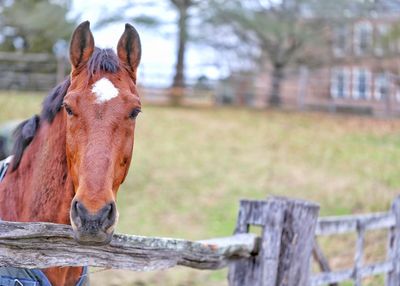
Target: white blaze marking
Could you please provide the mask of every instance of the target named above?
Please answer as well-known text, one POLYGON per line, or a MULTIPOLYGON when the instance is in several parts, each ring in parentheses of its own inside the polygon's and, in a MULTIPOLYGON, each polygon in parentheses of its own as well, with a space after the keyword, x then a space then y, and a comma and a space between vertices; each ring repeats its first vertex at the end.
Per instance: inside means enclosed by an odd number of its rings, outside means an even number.
POLYGON ((109 79, 105 78, 102 78, 95 83, 93 84, 92 91, 96 96, 97 97, 96 102, 99 103, 103 103, 112 99, 113 98, 117 97, 119 92, 118 90, 109 79))

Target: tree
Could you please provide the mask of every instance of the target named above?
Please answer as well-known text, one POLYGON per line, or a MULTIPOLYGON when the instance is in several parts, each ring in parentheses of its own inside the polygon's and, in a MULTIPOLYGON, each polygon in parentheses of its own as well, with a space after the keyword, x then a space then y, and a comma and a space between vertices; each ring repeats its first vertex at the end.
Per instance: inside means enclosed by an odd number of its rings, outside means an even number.
POLYGON ((189 8, 195 4, 194 0, 170 0, 173 5, 178 12, 178 43, 177 48, 176 61, 175 74, 173 79, 171 99, 173 104, 178 105, 180 104, 184 95, 185 77, 185 56, 187 48, 188 36, 188 26, 189 8))
POLYGON ((271 67, 271 84, 268 99, 269 106, 281 106, 281 87, 287 67, 292 65, 305 64, 320 60, 322 56, 331 54, 325 49, 329 47, 327 25, 343 21, 346 17, 350 18, 354 11, 358 11, 359 7, 355 7, 355 2, 343 0, 328 1, 312 0, 283 0, 279 1, 265 0, 251 0, 245 1, 235 0, 223 1, 213 0, 209 22, 215 29, 223 29, 225 33, 224 41, 229 40, 232 44, 229 48, 238 49, 238 46, 246 47, 258 63, 265 65, 267 61, 271 67), (230 31, 230 35, 226 37, 226 31, 230 31), (237 41, 232 41, 233 37, 237 41))
POLYGON ((0 41, 0 50, 9 51, 21 50, 24 52, 52 52, 53 45, 60 39, 68 40, 76 24, 76 20, 67 20, 66 15, 71 6, 71 0, 61 0, 57 1, 45 0, 27 0, 21 1, 13 0, 11 1, 2 1, 0 5, 0 34, 4 36, 0 41))
MULTIPOLYGON (((190 40, 189 33, 189 20, 194 15, 190 10, 200 4, 200 0, 168 0, 167 2, 177 14, 177 19, 174 24, 177 31, 177 45, 175 58, 176 58, 175 68, 170 96, 172 104, 176 105, 180 104, 184 95, 185 79, 185 59, 188 41, 190 40)), ((153 28, 171 24, 171 23, 160 18, 159 15, 154 15, 150 13, 146 14, 135 14, 135 9, 132 8, 141 6, 143 8, 160 5, 161 1, 148 0, 144 0, 140 1, 130 1, 109 15, 101 21, 100 26, 102 26, 111 22, 120 22, 125 20, 130 21, 153 28)))

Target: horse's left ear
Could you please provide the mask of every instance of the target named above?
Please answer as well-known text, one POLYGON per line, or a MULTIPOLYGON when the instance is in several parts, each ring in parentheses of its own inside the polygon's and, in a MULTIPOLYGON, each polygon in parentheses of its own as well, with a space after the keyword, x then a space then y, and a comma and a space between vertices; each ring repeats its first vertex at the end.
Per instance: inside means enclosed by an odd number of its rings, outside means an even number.
POLYGON ((127 23, 125 26, 125 30, 118 43, 117 52, 118 56, 121 61, 127 68, 134 82, 136 83, 136 75, 138 66, 140 62, 141 56, 141 44, 139 35, 136 29, 131 25, 127 23))

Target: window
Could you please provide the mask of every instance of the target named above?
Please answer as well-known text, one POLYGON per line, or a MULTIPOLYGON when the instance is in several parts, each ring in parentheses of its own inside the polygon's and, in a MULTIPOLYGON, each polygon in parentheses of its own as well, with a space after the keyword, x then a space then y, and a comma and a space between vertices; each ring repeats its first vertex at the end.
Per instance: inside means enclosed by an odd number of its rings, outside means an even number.
POLYGON ((367 53, 371 50, 372 40, 372 27, 370 23, 368 22, 361 22, 357 24, 356 23, 354 30, 354 50, 356 55, 363 55, 367 53))
POLYGON ((389 84, 388 79, 386 74, 382 73, 383 74, 378 74, 375 78, 375 92, 374 92, 376 101, 377 100, 381 100, 385 99, 389 92, 389 84))
POLYGON ((333 52, 334 56, 339 57, 343 57, 346 53, 348 49, 348 38, 349 34, 348 29, 346 26, 341 26, 336 28, 335 28, 333 32, 333 52))
POLYGON ((382 56, 389 51, 389 45, 387 36, 389 31, 389 29, 387 25, 385 24, 381 24, 377 26, 376 31, 375 51, 375 54, 379 56, 382 56))
POLYGON ((349 75, 348 71, 344 68, 336 68, 332 70, 331 75, 331 86, 330 90, 332 98, 344 98, 348 96, 349 92, 349 75))
POLYGON ((369 99, 370 97, 370 73, 368 70, 364 69, 357 69, 357 68, 353 70, 353 98, 356 99, 369 99))

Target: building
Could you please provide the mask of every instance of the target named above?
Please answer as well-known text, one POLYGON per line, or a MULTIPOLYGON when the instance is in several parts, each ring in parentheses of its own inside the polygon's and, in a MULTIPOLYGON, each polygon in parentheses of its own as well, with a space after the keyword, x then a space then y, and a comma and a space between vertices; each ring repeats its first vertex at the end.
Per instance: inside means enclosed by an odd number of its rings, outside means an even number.
POLYGON ((399 22, 399 15, 389 14, 378 14, 377 17, 365 19, 358 19, 349 25, 343 25, 337 28, 332 31, 332 55, 334 60, 329 68, 329 90, 328 95, 336 107, 351 107, 366 110, 375 114, 400 113, 400 41, 390 40, 389 33, 399 22))
MULTIPOLYGON (((393 115, 400 116, 400 40, 395 40, 389 35, 395 27, 400 27, 400 3, 395 1, 382 0, 376 2, 376 7, 370 17, 354 19, 330 29, 326 36, 329 38, 331 58, 328 64, 317 69, 309 69, 305 67, 287 72, 282 87, 282 98, 284 106, 301 108, 333 110, 347 110, 378 115, 393 115)), ((268 71, 255 79, 254 84, 256 91, 252 105, 261 107, 266 105, 270 81, 270 74, 268 71)))

